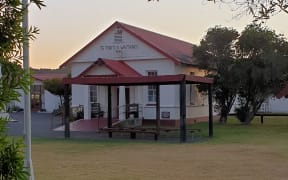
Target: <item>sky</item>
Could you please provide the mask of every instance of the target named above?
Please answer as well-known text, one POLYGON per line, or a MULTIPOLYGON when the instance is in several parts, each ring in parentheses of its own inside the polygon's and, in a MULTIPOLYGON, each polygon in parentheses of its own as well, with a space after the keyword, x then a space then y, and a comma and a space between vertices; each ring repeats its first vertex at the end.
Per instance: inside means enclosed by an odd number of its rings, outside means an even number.
MULTIPOLYGON (((30 49, 30 66, 34 68, 57 68, 70 57, 107 28, 116 21, 118 21, 169 36, 195 44, 199 44, 200 40, 204 37, 208 29, 217 25, 236 28, 240 33, 245 27, 245 26, 252 22, 252 18, 248 15, 244 15, 236 18, 237 12, 232 10, 228 5, 222 4, 216 4, 202 0, 161 0, 158 2, 147 2, 147 0, 56 0, 44 0, 46 6, 40 10, 35 6, 31 6, 29 10, 29 22, 30 26, 35 26, 40 29, 40 33, 35 40, 31 42, 30 49)), ((277 32, 283 34, 288 38, 288 15, 281 13, 269 19, 266 25, 277 32)))

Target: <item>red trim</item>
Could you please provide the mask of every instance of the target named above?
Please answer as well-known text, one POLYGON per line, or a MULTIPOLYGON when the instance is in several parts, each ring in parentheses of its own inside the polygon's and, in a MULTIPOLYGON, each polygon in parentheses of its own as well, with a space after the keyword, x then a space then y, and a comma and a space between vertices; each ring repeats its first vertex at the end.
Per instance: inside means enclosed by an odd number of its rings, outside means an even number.
POLYGON ((89 68, 87 68, 78 75, 78 77, 84 76, 95 66, 97 61, 96 61, 89 66, 87 67, 89 68))
POLYGON ((122 60, 120 61, 119 62, 126 66, 130 68, 131 72, 132 71, 139 76, 143 76, 141 74, 134 69, 129 66, 125 61, 122 60))
POLYGON ((89 77, 79 77, 79 76, 75 78, 65 78, 63 82, 66 84, 73 84, 94 85, 157 85, 155 84, 163 85, 174 84, 178 84, 183 81, 188 84, 191 83, 197 83, 212 84, 214 79, 202 77, 192 78, 189 79, 190 75, 186 75, 180 74, 178 75, 164 75, 154 76, 126 77, 122 76, 112 77, 101 77, 97 76, 89 77))
MULTIPOLYGON (((117 75, 118 76, 142 76, 141 74, 136 71, 124 62, 122 61, 117 60, 103 59, 99 58, 98 60, 93 63, 78 76, 79 77, 85 76, 89 77, 90 76, 94 76, 95 78, 95 75, 91 75, 87 75, 87 73, 97 65, 104 65, 114 73, 116 74, 111 76, 113 76, 117 75), (122 74, 120 70, 122 67, 122 74), (125 70, 125 73, 123 73, 124 72, 125 70)), ((96 75, 97 76, 103 76, 101 75, 96 75)), ((105 74, 104 76, 106 76, 105 74)))
POLYGON ((109 63, 106 63, 108 62, 104 60, 100 58, 99 57, 98 61, 95 62, 95 64, 101 64, 102 63, 109 69, 114 73, 117 75, 120 75, 118 71, 114 68, 113 69, 113 65, 112 67, 109 63))
POLYGON ((98 59, 101 60, 102 60, 107 67, 115 73, 119 75, 126 75, 124 74, 119 72, 119 64, 118 65, 114 63, 119 63, 124 67, 121 68, 125 68, 127 73, 130 73, 127 71, 133 72, 131 73, 134 73, 129 75, 138 76, 142 76, 142 75, 128 65, 123 61, 119 60, 102 59, 98 59))
POLYGON ((91 78, 95 77, 93 78, 101 77, 99 78, 104 77, 117 77, 117 75, 85 75, 85 77, 93 77, 91 78))
POLYGON ((113 27, 119 24, 117 21, 115 22, 109 27, 101 33, 95 38, 82 48, 71 57, 59 66, 59 68, 63 68, 65 66, 71 61, 72 61, 74 57, 75 57, 85 50, 89 47, 95 42, 99 39, 105 34, 113 28, 115 28, 113 27))

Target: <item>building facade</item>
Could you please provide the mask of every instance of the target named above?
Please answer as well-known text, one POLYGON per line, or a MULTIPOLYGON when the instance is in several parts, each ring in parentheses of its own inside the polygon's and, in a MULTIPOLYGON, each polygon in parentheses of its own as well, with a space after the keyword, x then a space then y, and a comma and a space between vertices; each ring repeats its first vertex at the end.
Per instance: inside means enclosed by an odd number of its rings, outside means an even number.
MULTIPOLYGON (((72 78, 82 76, 91 77, 109 77, 113 76, 124 77, 173 75, 182 74, 198 76, 205 76, 204 71, 199 69, 192 55, 194 45, 186 42, 162 35, 136 27, 118 22, 116 22, 108 28, 69 59, 60 66, 60 68, 67 67, 70 71, 72 78)), ((146 86, 112 86, 112 114, 113 118, 121 120, 129 118, 127 114, 127 105, 137 104, 138 108, 138 116, 146 120, 155 120, 156 87, 152 85, 146 86)), ((84 106, 84 119, 90 119, 94 117, 93 111, 100 108, 103 113, 103 117, 107 116, 107 90, 105 86, 87 85, 78 85, 72 84, 72 106, 84 106)), ((165 85, 160 87, 160 105, 161 121, 172 122, 179 119, 179 86, 175 85, 165 85)), ((199 93, 195 84, 190 84, 186 86, 187 97, 186 95, 186 116, 188 121, 196 121, 208 117, 208 101, 207 96, 199 93)))

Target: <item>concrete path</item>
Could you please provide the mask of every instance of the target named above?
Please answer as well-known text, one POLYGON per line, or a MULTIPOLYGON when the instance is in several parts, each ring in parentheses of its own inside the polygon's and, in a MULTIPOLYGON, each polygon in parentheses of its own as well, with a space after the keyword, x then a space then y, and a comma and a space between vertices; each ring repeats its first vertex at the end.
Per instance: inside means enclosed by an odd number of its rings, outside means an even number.
MULTIPOLYGON (((32 138, 51 138, 64 139, 64 131, 60 131, 64 127, 61 127, 62 122, 61 117, 55 117, 49 113, 42 113, 32 112, 31 117, 31 134, 32 138), (58 131, 53 129, 57 129, 58 126, 58 131)), ((124 139, 129 140, 129 134, 127 133, 124 134, 120 133, 113 133, 113 138, 109 138, 107 133, 99 133, 96 131, 76 131, 71 130, 70 135, 70 139, 82 139, 103 140, 124 139)), ((16 136, 20 137, 23 136, 24 126, 24 112, 18 112, 16 113, 11 113, 10 116, 13 120, 13 121, 8 122, 7 127, 9 136, 16 136)), ((158 141, 179 142, 179 137, 172 137, 174 138, 169 137, 161 136, 158 141)), ((139 134, 136 139, 151 141, 154 139, 153 135, 145 135, 139 134)), ((88 130, 95 129, 95 122, 90 121, 87 125, 91 126, 91 122, 93 126, 88 128, 88 130)), ((195 142, 196 138, 187 137, 187 142, 195 142)), ((77 124, 80 122, 73 122, 77 124)), ((80 128, 76 126, 78 130, 80 128)), ((86 124, 88 123, 83 123, 86 124)), ((87 130, 87 126, 86 129, 87 130)))
MULTIPOLYGON (((62 122, 61 117, 57 116, 57 117, 54 116, 50 113, 44 113, 32 112, 31 115, 31 134, 32 138, 44 137, 45 138, 64 138, 64 132, 62 131, 55 131, 52 129, 54 129, 60 126, 62 122)), ((22 112, 18 112, 16 113, 11 113, 10 116, 14 121, 8 122, 7 127, 8 131, 8 135, 13 136, 23 136, 24 128, 24 113, 22 112)), ((71 138, 103 138, 104 134, 99 136, 100 135, 95 132, 71 132, 71 138)))

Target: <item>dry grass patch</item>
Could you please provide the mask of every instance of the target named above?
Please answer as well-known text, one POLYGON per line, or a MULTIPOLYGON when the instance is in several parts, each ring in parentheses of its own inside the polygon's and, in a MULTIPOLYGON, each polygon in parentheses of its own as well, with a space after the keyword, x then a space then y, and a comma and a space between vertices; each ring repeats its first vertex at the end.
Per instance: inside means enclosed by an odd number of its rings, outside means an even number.
MULTIPOLYGON (((240 125, 235 119, 230 118, 228 124, 224 126, 215 124, 215 134, 214 138, 193 144, 165 143, 155 142, 151 141, 141 142, 138 139, 134 141, 112 141, 104 142, 84 140, 39 140, 33 141, 33 150, 32 154, 36 179, 43 180, 134 180, 203 180, 207 179, 232 180, 286 180, 288 176, 288 145, 287 141, 288 137, 288 121, 287 117, 270 118, 266 117, 262 126, 258 118, 249 126, 240 125)), ((200 123, 192 126, 203 129, 199 135, 207 136, 207 123, 200 123)))
POLYGON ((155 179, 160 180, 172 180, 179 179, 183 180, 204 179, 230 179, 243 179, 247 180, 264 179, 286 179, 288 176, 288 158, 287 153, 282 151, 284 147, 278 146, 243 144, 180 144, 146 143, 112 143, 96 142, 79 143, 72 141, 66 141, 47 141, 33 144, 33 160, 36 179, 47 180, 93 180, 97 179, 126 180, 132 179, 147 180, 155 179))

